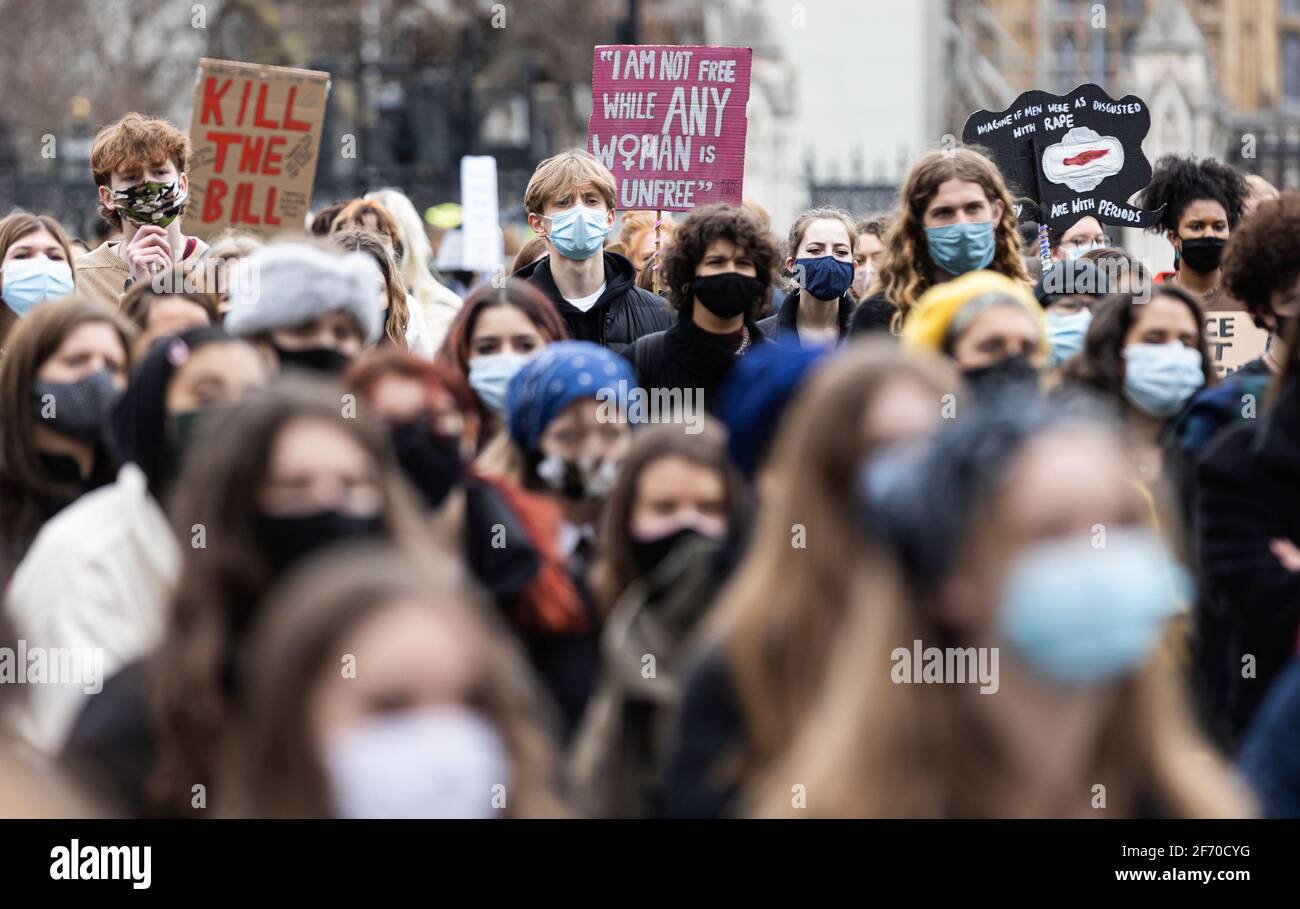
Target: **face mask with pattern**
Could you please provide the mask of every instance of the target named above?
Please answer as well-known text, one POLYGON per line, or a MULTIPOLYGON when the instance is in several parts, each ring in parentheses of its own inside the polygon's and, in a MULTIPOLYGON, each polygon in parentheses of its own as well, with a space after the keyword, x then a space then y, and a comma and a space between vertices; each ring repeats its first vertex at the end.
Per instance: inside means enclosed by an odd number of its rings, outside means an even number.
POLYGON ((148 181, 111 193, 114 209, 124 218, 138 224, 153 224, 165 228, 179 215, 186 198, 178 180, 167 183, 148 181))

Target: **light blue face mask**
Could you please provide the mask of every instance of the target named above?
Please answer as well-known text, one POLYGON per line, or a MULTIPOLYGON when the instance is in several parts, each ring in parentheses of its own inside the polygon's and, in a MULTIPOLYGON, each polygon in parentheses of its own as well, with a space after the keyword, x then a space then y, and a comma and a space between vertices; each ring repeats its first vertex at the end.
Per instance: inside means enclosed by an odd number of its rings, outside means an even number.
POLYGON ((1137 669, 1150 655, 1160 639, 1166 620, 1177 612, 1180 599, 1186 599, 1192 590, 1186 574, 1151 530, 1112 530, 1096 548, 1091 534, 1039 544, 1018 558, 1005 584, 999 616, 1001 635, 1018 658, 1041 676, 1071 687, 1099 684, 1137 669))
POLYGON ((549 217, 552 226, 548 236, 557 253, 565 258, 577 260, 587 260, 601 249, 605 238, 611 228, 606 222, 608 218, 608 210, 581 206, 574 207, 549 217))
POLYGON ((994 259, 996 248, 994 221, 969 222, 926 228, 930 257, 939 268, 955 276, 986 268, 994 259))
POLYGON ((1150 416, 1162 419, 1172 417, 1205 382, 1201 352, 1175 341, 1164 344, 1131 344, 1124 348, 1125 370, 1123 393, 1128 402, 1150 416))
POLYGON ((1082 256, 1094 250, 1105 248, 1104 244, 1100 243, 1092 243, 1084 246, 1069 245, 1066 249, 1067 261, 1073 261, 1078 259, 1082 256))
POLYGON ((4 265, 0 279, 3 285, 3 302, 19 316, 26 315, 34 306, 46 300, 71 295, 74 289, 71 269, 67 262, 40 256, 35 258, 13 260, 4 265))
POLYGON ((1073 313, 1060 314, 1049 312, 1045 318, 1046 329, 1051 349, 1047 366, 1052 367, 1059 366, 1083 350, 1085 336, 1092 320, 1092 312, 1085 308, 1073 313))
POLYGON ((498 415, 504 415, 506 391, 510 381, 517 372, 531 359, 530 355, 514 353, 498 353, 474 356, 469 362, 469 372, 468 379, 470 386, 483 404, 498 415))

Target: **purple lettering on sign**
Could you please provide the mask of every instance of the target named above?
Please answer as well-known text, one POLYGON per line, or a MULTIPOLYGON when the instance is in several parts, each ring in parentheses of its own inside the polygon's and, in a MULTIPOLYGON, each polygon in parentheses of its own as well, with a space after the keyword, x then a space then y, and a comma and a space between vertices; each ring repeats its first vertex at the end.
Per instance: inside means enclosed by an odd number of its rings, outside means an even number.
POLYGON ((592 109, 586 149, 610 169, 616 180, 619 209, 683 211, 718 202, 741 204, 752 49, 736 47, 608 45, 594 48, 592 109))

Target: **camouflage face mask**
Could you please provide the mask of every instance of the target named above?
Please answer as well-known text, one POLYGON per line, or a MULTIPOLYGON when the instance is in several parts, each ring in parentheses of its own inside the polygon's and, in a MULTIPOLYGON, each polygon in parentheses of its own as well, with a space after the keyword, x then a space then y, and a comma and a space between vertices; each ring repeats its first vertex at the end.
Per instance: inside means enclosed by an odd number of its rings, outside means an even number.
POLYGON ((168 226, 179 214, 185 198, 182 194, 179 181, 167 182, 143 182, 129 188, 112 192, 112 199, 116 210, 122 217, 139 224, 152 224, 162 227, 168 226))

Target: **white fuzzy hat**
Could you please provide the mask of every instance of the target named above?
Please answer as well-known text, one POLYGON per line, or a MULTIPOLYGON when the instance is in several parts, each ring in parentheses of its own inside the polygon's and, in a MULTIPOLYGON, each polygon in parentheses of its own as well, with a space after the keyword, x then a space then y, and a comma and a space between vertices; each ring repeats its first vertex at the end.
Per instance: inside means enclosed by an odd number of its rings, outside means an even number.
POLYGON ((363 253, 352 251, 331 252, 306 243, 275 243, 259 248, 240 261, 239 278, 231 289, 224 327, 233 335, 246 336, 294 326, 340 310, 353 317, 360 327, 367 344, 374 344, 382 333, 382 312, 377 301, 381 273, 373 258, 363 253))

